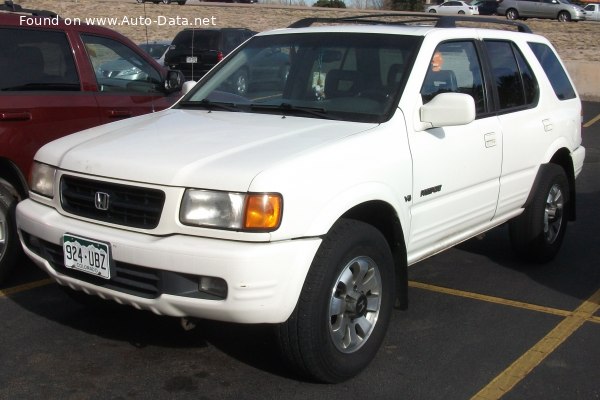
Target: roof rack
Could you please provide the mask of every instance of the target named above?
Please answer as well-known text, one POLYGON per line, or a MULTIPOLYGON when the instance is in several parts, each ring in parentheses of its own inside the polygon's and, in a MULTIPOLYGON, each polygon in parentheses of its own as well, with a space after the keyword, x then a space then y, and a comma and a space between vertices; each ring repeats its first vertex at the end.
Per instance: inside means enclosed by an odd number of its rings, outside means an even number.
POLYGON ((486 23, 504 25, 516 27, 519 32, 528 33, 532 33, 531 29, 525 24, 518 21, 502 20, 488 17, 453 15, 440 15, 432 13, 406 12, 398 12, 396 13, 374 14, 369 14, 346 17, 334 18, 312 17, 301 19, 288 26, 290 28, 297 28, 308 27, 317 23, 349 23, 379 25, 408 25, 418 23, 430 23, 435 21, 434 27, 443 28, 455 28, 457 21, 463 21, 477 23, 486 23), (379 20, 374 18, 389 18, 392 17, 410 17, 413 19, 389 21, 379 20))
POLYGON ((33 16, 37 16, 53 18, 58 17, 58 14, 52 11, 42 10, 26 9, 19 5, 14 3, 12 0, 5 0, 4 4, 0 5, 0 11, 6 11, 18 13, 22 13, 29 14, 33 16))

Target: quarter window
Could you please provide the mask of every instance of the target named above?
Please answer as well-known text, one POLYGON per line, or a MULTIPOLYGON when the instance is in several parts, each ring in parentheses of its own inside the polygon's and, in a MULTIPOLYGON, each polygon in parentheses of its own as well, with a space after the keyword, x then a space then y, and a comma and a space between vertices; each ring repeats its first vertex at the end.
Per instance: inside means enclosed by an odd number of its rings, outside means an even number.
POLYGON ((546 44, 540 43, 529 43, 530 48, 531 48, 546 74, 552 86, 557 97, 561 100, 571 99, 576 97, 576 92, 569 80, 568 76, 554 52, 546 44))

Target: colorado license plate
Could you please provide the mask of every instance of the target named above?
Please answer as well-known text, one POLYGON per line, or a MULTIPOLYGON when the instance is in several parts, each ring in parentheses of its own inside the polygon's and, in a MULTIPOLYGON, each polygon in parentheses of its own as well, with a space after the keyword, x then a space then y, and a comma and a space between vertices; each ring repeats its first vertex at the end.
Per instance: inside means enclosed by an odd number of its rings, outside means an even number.
POLYGON ((105 279, 110 279, 110 253, 108 244, 64 233, 63 239, 64 265, 69 268, 85 272, 89 274, 101 277, 105 279))
POLYGON ((187 57, 186 58, 186 63, 197 63, 198 61, 198 57, 194 56, 189 56, 187 57))

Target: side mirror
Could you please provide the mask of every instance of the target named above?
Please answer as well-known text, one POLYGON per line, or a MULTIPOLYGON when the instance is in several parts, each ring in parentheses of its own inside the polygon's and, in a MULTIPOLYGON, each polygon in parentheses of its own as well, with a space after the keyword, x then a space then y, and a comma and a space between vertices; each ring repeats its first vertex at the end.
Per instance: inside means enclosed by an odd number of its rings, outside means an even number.
POLYGON ((182 89, 185 78, 182 72, 178 70, 169 70, 167 74, 166 78, 164 82, 164 88, 167 93, 171 93, 180 91, 182 89))
POLYGON ((420 107, 420 121, 428 125, 428 128, 450 126, 464 125, 474 121, 476 114, 475 104, 472 96, 460 93, 443 93, 436 95, 430 102, 420 107))

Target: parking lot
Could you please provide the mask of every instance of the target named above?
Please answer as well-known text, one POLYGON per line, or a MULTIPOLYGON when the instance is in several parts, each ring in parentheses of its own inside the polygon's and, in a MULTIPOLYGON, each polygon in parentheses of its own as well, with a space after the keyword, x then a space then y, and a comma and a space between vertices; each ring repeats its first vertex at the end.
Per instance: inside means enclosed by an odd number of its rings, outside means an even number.
POLYGON ((570 225, 560 255, 549 265, 534 267, 521 265, 511 253, 505 226, 410 268, 410 309, 395 312, 384 344, 371 366, 357 377, 341 385, 321 385, 297 380, 279 361, 270 326, 241 326, 205 321, 189 332, 181 328, 180 321, 119 306, 95 309, 86 308, 73 301, 25 258, 14 277, 0 288, 0 355, 0 399, 30 398, 93 399, 184 398, 209 399, 303 399, 308 398, 355 399, 600 399, 600 261, 598 257, 600 214, 600 103, 584 103, 584 144, 587 149, 586 165, 578 180, 578 221, 570 225))

